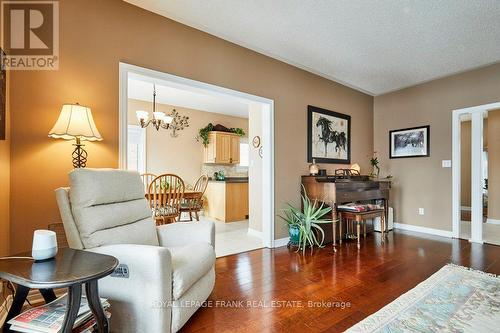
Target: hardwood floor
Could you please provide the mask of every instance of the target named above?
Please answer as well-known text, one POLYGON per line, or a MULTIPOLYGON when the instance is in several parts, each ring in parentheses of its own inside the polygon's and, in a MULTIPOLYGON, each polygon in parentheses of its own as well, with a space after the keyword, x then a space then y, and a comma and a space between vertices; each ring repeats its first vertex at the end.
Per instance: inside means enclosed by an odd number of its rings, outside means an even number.
POLYGON ((304 256, 284 247, 275 249, 262 249, 217 259, 216 266, 216 286, 210 298, 213 306, 200 309, 183 328, 183 332, 341 332, 379 309, 427 278, 447 263, 453 263, 500 275, 500 247, 470 243, 463 240, 442 238, 416 233, 399 231, 390 233, 384 245, 380 244, 380 233, 368 235, 358 252, 355 242, 344 243, 334 255, 329 246, 304 256), (321 306, 321 301, 334 302, 350 306, 341 307, 321 306), (251 302, 256 307, 247 307, 247 301, 251 302), (311 306, 308 301, 318 302, 311 306), (228 307, 230 301, 236 306, 228 307))

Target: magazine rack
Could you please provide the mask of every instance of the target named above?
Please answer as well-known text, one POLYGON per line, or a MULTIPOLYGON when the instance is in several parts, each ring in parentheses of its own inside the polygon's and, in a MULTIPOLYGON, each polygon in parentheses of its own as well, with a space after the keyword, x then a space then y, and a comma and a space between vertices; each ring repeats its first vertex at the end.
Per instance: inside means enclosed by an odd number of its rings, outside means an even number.
POLYGON ((100 302, 98 291, 98 280, 112 273, 118 264, 118 260, 111 256, 79 250, 65 248, 53 259, 35 263, 32 259, 14 259, 0 260, 0 278, 10 281, 18 285, 11 308, 8 313, 3 329, 3 333, 10 332, 10 325, 6 323, 20 313, 30 289, 39 289, 46 303, 50 302, 56 299, 53 289, 58 288, 68 288, 68 306, 61 333, 70 333, 78 313, 82 294, 82 285, 85 284, 85 290, 90 309, 95 317, 99 332, 109 333, 109 325, 100 302))

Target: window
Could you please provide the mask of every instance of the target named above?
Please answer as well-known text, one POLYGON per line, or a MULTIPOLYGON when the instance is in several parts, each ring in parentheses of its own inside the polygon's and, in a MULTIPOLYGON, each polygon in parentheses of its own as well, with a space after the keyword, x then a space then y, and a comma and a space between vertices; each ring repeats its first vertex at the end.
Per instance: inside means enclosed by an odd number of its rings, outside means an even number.
POLYGON ((249 144, 246 142, 240 142, 240 161, 239 165, 244 167, 248 167, 249 165, 249 144))

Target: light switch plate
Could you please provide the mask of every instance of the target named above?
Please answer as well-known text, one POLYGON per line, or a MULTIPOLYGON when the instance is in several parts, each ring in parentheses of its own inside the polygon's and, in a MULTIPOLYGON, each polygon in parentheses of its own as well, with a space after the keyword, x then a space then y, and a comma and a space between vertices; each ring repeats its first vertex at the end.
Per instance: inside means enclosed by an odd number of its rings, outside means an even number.
POLYGON ((445 168, 451 168, 452 166, 452 161, 450 160, 442 160, 442 167, 445 168))

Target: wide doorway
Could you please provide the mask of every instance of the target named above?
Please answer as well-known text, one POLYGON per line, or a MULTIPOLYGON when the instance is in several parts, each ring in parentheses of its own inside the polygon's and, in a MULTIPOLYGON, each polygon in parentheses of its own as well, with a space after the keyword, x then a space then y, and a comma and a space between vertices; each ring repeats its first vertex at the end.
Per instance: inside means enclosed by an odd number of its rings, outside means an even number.
POLYGON ((453 114, 453 128, 454 132, 453 145, 454 154, 453 191, 453 231, 455 237, 468 240, 472 242, 500 245, 500 103, 495 103, 465 109, 455 110, 453 114))
POLYGON ((163 203, 167 208, 162 210, 168 214, 168 219, 155 217, 158 224, 191 222, 198 223, 215 222, 216 236, 215 248, 217 257, 273 246, 274 231, 273 116, 274 105, 272 100, 132 65, 120 63, 120 168, 138 171, 143 177, 145 195, 151 202, 155 191, 177 191, 183 192, 179 212, 170 210, 175 204, 163 203))

